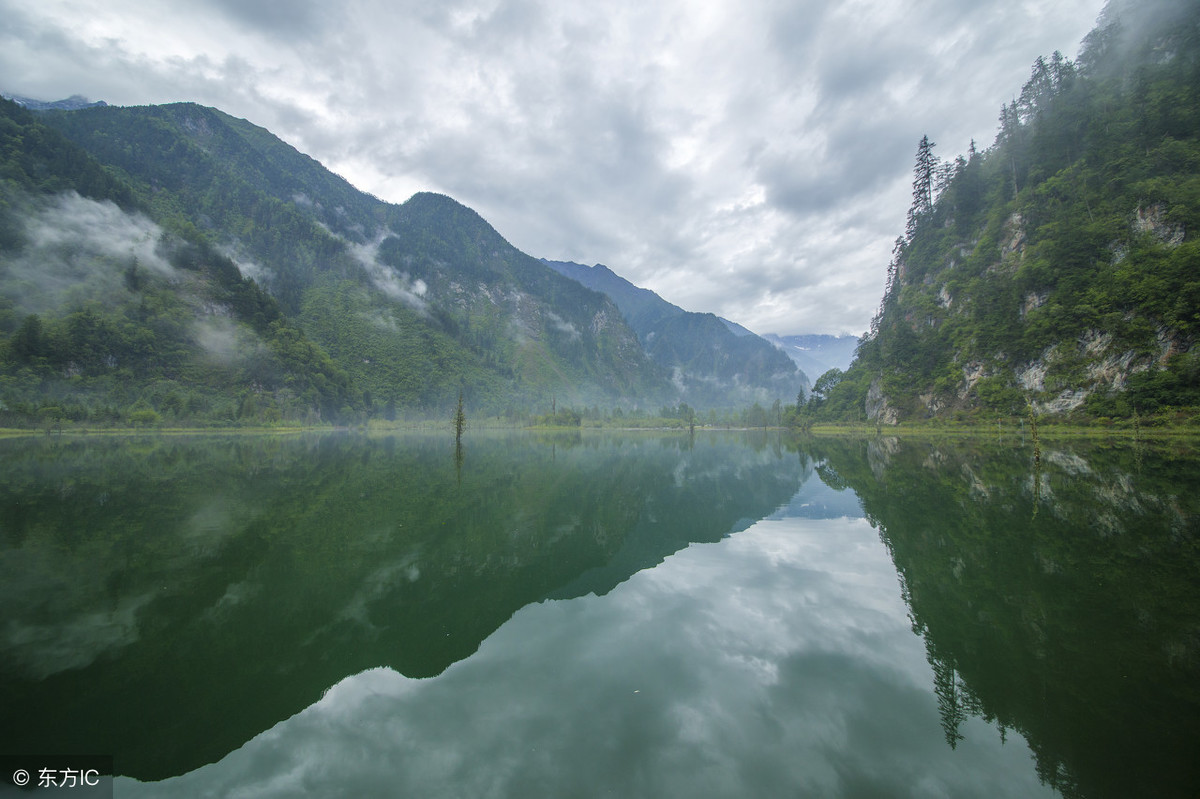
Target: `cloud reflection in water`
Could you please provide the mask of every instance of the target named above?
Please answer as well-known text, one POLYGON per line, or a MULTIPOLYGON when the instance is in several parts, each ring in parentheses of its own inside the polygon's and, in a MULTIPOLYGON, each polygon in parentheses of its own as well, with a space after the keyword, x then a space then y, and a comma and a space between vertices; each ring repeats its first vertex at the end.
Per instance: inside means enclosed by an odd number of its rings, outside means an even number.
POLYGON ((874 530, 861 518, 807 519, 775 516, 718 543, 692 545, 656 568, 638 573, 606 595, 528 605, 486 640, 476 654, 433 678, 415 681, 383 667, 351 676, 334 685, 319 702, 261 734, 219 762, 159 784, 117 780, 121 796, 553 796, 576 795, 665 796, 1021 796, 1052 795, 1036 778, 1029 750, 1016 734, 1002 746, 998 732, 974 717, 962 725, 965 738, 954 751, 945 744, 922 640, 912 633, 894 569, 874 530))

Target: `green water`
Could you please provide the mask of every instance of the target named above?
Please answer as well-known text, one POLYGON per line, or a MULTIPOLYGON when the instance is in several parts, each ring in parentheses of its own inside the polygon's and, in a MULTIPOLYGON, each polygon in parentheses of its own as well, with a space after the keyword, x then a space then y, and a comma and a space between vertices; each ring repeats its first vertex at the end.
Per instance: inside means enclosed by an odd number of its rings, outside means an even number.
POLYGON ((765 435, 471 436, 457 457, 450 436, 330 436, 0 440, 0 753, 54 752, 114 755, 117 796, 1192 796, 1200 789, 1200 612, 1200 459, 1186 447, 1047 445, 1036 468, 1028 442, 786 441, 765 435))

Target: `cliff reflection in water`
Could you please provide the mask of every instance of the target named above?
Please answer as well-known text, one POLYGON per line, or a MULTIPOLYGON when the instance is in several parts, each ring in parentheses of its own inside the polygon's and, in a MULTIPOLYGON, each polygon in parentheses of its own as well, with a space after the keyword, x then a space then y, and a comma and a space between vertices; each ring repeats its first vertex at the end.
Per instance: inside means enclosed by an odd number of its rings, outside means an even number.
POLYGON ((945 444, 884 438, 871 441, 817 441, 812 450, 825 461, 818 471, 828 484, 853 488, 895 562, 915 631, 924 637, 948 745, 958 745, 962 721, 970 714, 995 723, 1001 736, 1018 729, 1034 750, 1039 776, 1069 797, 1196 796, 1200 779, 1200 575, 1200 465, 1195 452, 1177 446, 1045 445, 1040 468, 1034 469, 1030 448, 962 442, 945 444))
POLYGON ((409 677, 429 677, 475 652, 481 642, 524 605, 550 597, 602 592, 694 541, 716 541, 747 519, 762 518, 794 495, 801 481, 798 458, 760 440, 707 438, 694 443, 678 436, 622 438, 473 437, 458 456, 446 437, 325 435, 312 437, 0 440, 0 607, 4 607, 0 668, 0 752, 112 752, 119 773, 150 781, 180 774, 221 757, 317 700, 325 689, 352 674, 385 665, 409 677))

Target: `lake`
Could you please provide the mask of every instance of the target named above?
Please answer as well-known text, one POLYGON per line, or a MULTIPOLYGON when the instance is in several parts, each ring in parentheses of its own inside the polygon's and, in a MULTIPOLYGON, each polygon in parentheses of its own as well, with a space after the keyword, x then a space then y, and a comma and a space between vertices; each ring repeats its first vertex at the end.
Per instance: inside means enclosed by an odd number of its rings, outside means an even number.
POLYGON ((891 438, 790 440, 774 434, 495 434, 479 431, 457 452, 449 435, 41 437, 0 440, 0 754, 112 754, 116 797, 333 796, 508 797, 555 796, 1103 797, 1200 796, 1200 454, 1189 444, 1045 442, 1038 462, 1020 434, 948 441, 891 438))

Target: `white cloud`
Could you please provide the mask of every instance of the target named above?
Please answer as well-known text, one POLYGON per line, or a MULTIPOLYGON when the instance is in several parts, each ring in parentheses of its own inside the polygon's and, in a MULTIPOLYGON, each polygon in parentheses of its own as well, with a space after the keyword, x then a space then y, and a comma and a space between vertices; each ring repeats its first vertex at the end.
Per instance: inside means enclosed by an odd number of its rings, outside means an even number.
POLYGON ((691 310, 716 312, 761 332, 862 332, 878 302, 892 241, 903 229, 915 142, 928 133, 946 158, 965 151, 971 138, 990 145, 1000 104, 1019 91, 1035 58, 1058 49, 1071 56, 1100 11, 1102 0, 938 2, 725 0, 712 3, 553 3, 534 0, 470 0, 433 4, 363 0, 335 6, 249 2, 83 4, 0 0, 7 28, 0 36, 0 68, 10 93, 53 98, 79 93, 121 104, 190 100, 210 104, 266 127, 367 191, 399 203, 417 189, 441 191, 476 209, 516 246, 538 257, 597 262, 691 310))
POLYGON ((69 192, 47 200, 28 200, 35 206, 25 220, 23 249, 0 260, 0 266, 10 275, 9 288, 18 307, 26 313, 44 313, 91 301, 106 303, 120 302, 128 296, 127 273, 156 274, 171 280, 179 279, 178 273, 159 253, 162 230, 145 216, 127 213, 111 202, 98 202, 69 192))
POLYGON ((428 306, 423 298, 427 290, 427 286, 423 280, 418 279, 414 280, 406 273, 402 273, 389 266, 378 262, 377 255, 384 236, 368 244, 347 243, 348 252, 364 269, 374 285, 392 299, 401 302, 424 314, 428 306))

